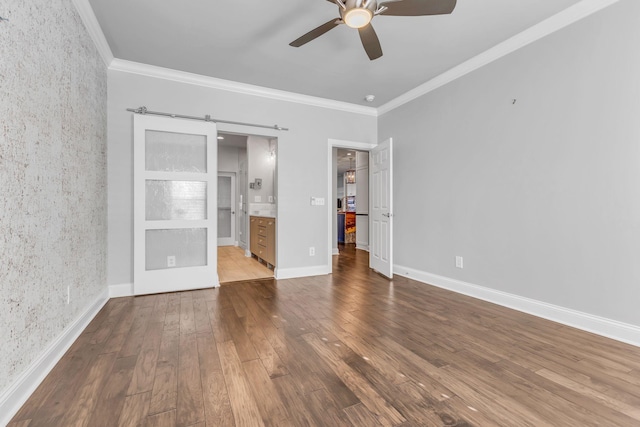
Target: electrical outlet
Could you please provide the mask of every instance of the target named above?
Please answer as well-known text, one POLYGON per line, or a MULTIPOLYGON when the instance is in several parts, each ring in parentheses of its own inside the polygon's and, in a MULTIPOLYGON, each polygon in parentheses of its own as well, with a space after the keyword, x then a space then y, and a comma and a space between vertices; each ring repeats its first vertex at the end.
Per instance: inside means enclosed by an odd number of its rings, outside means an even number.
POLYGON ((174 256, 168 256, 167 259, 167 267, 175 267, 176 265, 176 257, 174 256))
POLYGON ((273 203, 273 196, 268 196, 268 201, 269 203, 273 203))
POLYGON ((456 256, 455 259, 455 263, 456 267, 462 269, 463 267, 463 257, 461 256, 456 256))
POLYGON ((67 305, 70 304, 70 286, 67 286, 67 305))
POLYGON ((309 256, 315 256, 315 247, 309 247, 309 256))

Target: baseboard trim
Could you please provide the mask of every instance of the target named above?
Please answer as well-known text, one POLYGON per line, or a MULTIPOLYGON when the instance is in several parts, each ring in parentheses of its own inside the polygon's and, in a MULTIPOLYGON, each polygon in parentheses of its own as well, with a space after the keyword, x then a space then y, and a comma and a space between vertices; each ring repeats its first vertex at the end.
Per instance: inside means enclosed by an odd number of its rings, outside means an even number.
POLYGON ((394 274, 421 282, 493 303, 589 332, 629 344, 640 347, 640 327, 610 319, 516 295, 449 278, 399 265, 394 265, 394 274))
POLYGON ((332 251, 332 255, 339 255, 340 253, 338 248, 333 248, 332 251))
POLYGON ((0 425, 7 425, 14 416, 79 336, 95 316, 109 300, 108 290, 106 288, 71 324, 67 326, 59 336, 45 348, 38 358, 33 361, 29 366, 0 396, 0 425))
POLYGON ((132 283, 124 283, 126 284, 109 285, 109 298, 116 298, 123 297, 134 296, 133 285, 132 283))
POLYGON ((356 244, 356 249, 361 250, 368 252, 369 252, 369 246, 367 245, 360 245, 356 244))
POLYGON ((277 268, 275 270, 275 278, 278 280, 311 276, 324 275, 330 274, 330 268, 325 265, 316 266, 296 268, 289 268, 285 269, 277 268))

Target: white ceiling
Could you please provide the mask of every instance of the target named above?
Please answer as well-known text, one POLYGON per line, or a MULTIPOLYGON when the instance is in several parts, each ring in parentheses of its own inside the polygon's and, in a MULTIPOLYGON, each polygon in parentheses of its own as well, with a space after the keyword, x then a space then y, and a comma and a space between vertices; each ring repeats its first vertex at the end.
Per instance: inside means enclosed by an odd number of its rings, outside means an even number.
POLYGON ((337 148, 337 174, 343 174, 348 170, 355 169, 355 164, 356 160, 355 157, 356 150, 337 148))
POLYGON ((375 61, 370 61, 363 50, 357 31, 342 25, 300 48, 289 47, 289 42, 338 15, 338 7, 325 0, 192 0, 188 1, 150 0, 89 0, 114 56, 118 58, 192 73, 345 102, 378 107, 459 64, 580 1, 572 0, 459 0, 452 15, 413 17, 376 16, 372 23, 379 37, 384 55, 375 61), (377 96, 373 103, 366 103, 363 98, 370 93, 377 96))

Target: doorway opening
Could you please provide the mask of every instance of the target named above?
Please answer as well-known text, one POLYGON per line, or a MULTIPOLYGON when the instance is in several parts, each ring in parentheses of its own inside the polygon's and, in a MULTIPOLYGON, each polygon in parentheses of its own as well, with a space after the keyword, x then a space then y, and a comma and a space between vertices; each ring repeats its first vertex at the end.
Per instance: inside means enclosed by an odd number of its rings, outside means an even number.
MULTIPOLYGON (((356 152, 361 152, 361 167, 364 156, 368 159, 369 155, 369 151, 376 147, 376 144, 362 142, 328 139, 328 194, 333 203, 328 203, 328 246, 329 250, 327 268, 328 272, 331 273, 333 265, 333 256, 339 256, 340 250, 338 243, 338 222, 341 211, 346 210, 347 196, 348 191, 344 183, 344 171, 342 174, 343 187, 340 198, 338 191, 338 183, 339 179, 338 170, 338 152, 347 159, 341 169, 349 165, 348 170, 352 170, 349 166, 353 165, 353 171, 357 170, 357 159, 356 152), (347 160, 353 156, 353 161, 347 160), (350 151, 351 156, 348 155, 350 151)), ((361 200, 360 206, 364 212, 368 212, 369 197, 368 180, 368 171, 367 174, 367 190, 361 190, 361 194, 367 192, 367 200, 361 200)), ((368 233, 370 229, 370 224, 365 225, 361 224, 362 233, 360 238, 364 238, 368 233)), ((357 213, 354 209, 353 215, 356 221, 355 228, 357 231, 357 213)), ((346 221, 347 217, 345 211, 344 215, 345 223, 345 239, 346 237, 346 221)), ((366 250, 368 245, 362 245, 361 248, 366 250)), ((357 233, 353 233, 353 238, 357 239, 357 233)), ((354 239, 353 246, 353 250, 355 250, 356 243, 354 239)), ((361 181, 361 185, 365 183, 364 177, 361 181)), ((357 187, 354 192, 357 194, 357 187)), ((357 203, 355 208, 357 211, 357 203)))
POLYGON ((240 281, 273 278, 276 264, 276 257, 277 169, 277 138, 273 137, 226 132, 218 132, 218 276, 221 284, 240 281), (271 233, 267 236, 266 229, 257 227, 257 220, 268 220, 271 233))
POLYGON ((334 148, 336 165, 336 202, 337 206, 336 213, 337 217, 336 228, 337 243, 333 248, 332 252, 335 256, 345 249, 356 249, 368 252, 369 248, 369 227, 368 220, 369 198, 369 152, 342 148, 334 148))

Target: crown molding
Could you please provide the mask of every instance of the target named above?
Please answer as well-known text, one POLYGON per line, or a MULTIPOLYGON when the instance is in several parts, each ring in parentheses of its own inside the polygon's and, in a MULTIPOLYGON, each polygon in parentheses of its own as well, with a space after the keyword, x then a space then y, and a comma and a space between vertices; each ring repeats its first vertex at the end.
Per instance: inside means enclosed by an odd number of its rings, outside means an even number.
POLYGON ((108 67, 114 58, 113 54, 99 24, 92 8, 88 0, 72 0, 72 1, 97 49, 107 67, 108 67))
POLYGON ((372 107, 367 107, 349 103, 290 92, 237 82, 150 65, 115 58, 110 65, 108 70, 124 72, 205 87, 266 98, 325 108, 347 112, 372 116, 377 116, 377 110, 372 107))
POLYGON ((378 115, 382 115, 455 80, 546 36, 570 25, 590 15, 619 1, 620 0, 584 0, 543 21, 478 55, 443 73, 377 108, 378 115))

